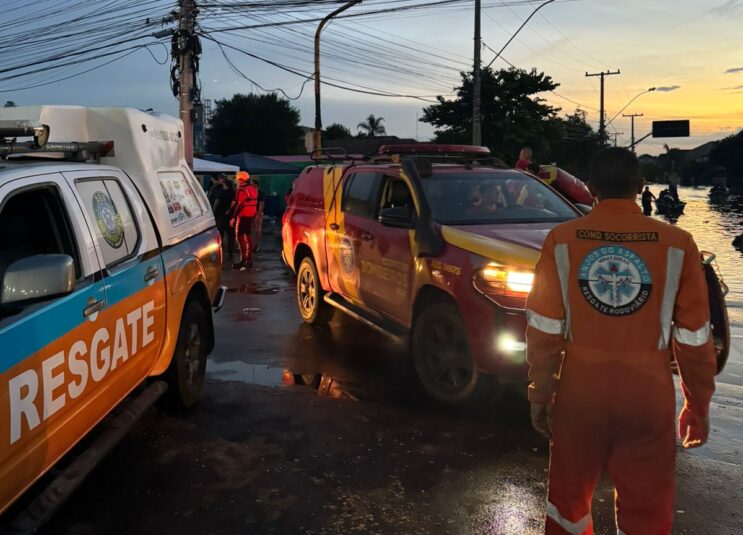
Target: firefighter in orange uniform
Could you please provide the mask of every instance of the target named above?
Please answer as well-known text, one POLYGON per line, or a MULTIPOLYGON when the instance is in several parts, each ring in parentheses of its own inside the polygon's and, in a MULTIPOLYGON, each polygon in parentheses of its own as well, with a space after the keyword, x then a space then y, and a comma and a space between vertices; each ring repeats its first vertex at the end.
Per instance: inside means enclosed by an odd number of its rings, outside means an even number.
POLYGON ((244 171, 240 171, 236 175, 237 186, 233 203, 233 214, 230 224, 234 229, 237 241, 240 249, 241 257, 240 262, 233 265, 234 269, 244 270, 252 267, 253 250, 252 237, 252 224, 257 212, 258 193, 255 187, 250 182, 250 177, 248 173, 244 171))
POLYGON ((644 216, 634 200, 643 187, 638 161, 628 150, 608 147, 596 155, 591 162, 591 189, 600 202, 588 216, 557 226, 546 239, 527 306, 527 356, 530 367, 529 395, 534 429, 551 438, 546 534, 592 535, 591 505, 594 488, 602 470, 606 469, 613 481, 619 535, 670 535, 673 516, 675 476, 675 394, 671 365, 672 355, 678 362, 685 404, 678 421, 678 432, 685 449, 704 445, 709 433, 708 408, 714 390, 715 358, 711 337, 707 286, 697 246, 688 232, 644 216))

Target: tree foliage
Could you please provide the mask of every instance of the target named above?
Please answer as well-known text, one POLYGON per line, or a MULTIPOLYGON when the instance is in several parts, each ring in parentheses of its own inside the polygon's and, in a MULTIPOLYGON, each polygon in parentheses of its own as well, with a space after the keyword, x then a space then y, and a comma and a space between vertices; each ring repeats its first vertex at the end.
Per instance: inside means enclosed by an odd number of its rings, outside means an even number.
POLYGON ((600 136, 588 122, 585 111, 581 110, 576 111, 564 117, 551 118, 546 126, 546 136, 547 146, 542 154, 537 154, 538 160, 542 162, 548 161, 557 163, 560 167, 577 176, 587 178, 589 157, 605 145, 600 136))
POLYGON ((326 128, 324 132, 324 138, 329 141, 332 140, 345 139, 353 137, 352 133, 349 128, 339 123, 333 123, 326 128))
POLYGON ((275 94, 246 94, 236 94, 230 99, 217 100, 215 110, 207 132, 207 151, 218 154, 232 154, 245 151, 262 155, 300 153, 301 145, 301 131, 299 127, 300 113, 288 101, 279 97, 275 94))
POLYGON ((377 117, 373 114, 370 114, 365 120, 365 121, 358 124, 357 127, 360 131, 360 137, 367 137, 372 138, 386 135, 386 128, 381 124, 385 121, 383 117, 377 117))
POLYGON ((739 187, 743 187, 743 129, 737 133, 729 136, 720 141, 710 155, 710 161, 715 165, 721 166, 725 168, 730 184, 739 187))
MULTIPOLYGON (((555 118, 559 109, 549 105, 538 94, 555 89, 558 85, 547 75, 534 69, 530 71, 512 68, 495 71, 488 69, 482 70, 481 106, 483 143, 495 154, 509 163, 517 157, 519 149, 525 146, 532 146, 537 154, 548 150, 547 136, 550 119, 555 118)), ((450 101, 438 96, 438 103, 425 108, 421 121, 435 126, 435 142, 471 144, 472 128, 473 86, 471 73, 461 73, 461 85, 455 89, 456 97, 450 101)))

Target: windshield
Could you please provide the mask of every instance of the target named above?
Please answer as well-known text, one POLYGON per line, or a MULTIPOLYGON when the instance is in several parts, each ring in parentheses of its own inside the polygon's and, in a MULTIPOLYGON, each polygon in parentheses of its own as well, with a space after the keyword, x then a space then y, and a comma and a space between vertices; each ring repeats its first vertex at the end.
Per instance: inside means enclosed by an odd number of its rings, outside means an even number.
POLYGON ((547 222, 561 222, 578 217, 576 210, 550 188, 537 179, 518 172, 488 171, 461 171, 448 173, 436 173, 423 179, 424 189, 436 221, 442 224, 460 225, 480 224, 547 222))

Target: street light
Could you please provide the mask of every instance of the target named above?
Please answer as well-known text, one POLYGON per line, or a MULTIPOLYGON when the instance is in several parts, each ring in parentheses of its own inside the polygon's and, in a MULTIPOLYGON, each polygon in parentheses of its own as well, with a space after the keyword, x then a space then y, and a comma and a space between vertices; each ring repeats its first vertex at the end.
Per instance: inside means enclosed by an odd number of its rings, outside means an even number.
MULTIPOLYGON (((475 42, 473 76, 473 120, 472 125, 473 141, 473 145, 481 145, 482 141, 481 90, 481 66, 480 49, 481 45, 480 24, 480 17, 481 5, 480 0, 475 0, 475 42)), ((543 7, 555 1, 556 0, 546 0, 534 9, 532 13, 528 16, 491 61, 487 65, 486 70, 490 68, 503 52, 538 11, 543 7)))
POLYGON ((616 118, 630 105, 638 98, 642 95, 647 93, 656 91, 657 87, 652 87, 639 93, 634 97, 618 112, 610 119, 606 125, 608 127, 613 121, 616 118))
POLYGON ((360 3, 363 0, 353 0, 348 2, 322 19, 315 34, 314 47, 314 55, 315 109, 315 129, 313 137, 313 152, 320 158, 322 121, 321 118, 321 92, 320 69, 320 35, 325 26, 331 19, 353 6, 360 3))

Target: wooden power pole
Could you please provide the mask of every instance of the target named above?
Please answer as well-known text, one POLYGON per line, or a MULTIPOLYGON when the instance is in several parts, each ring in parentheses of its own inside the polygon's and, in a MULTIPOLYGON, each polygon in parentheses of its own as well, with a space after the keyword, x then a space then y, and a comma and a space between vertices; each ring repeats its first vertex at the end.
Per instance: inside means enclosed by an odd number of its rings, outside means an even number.
POLYGON ((631 118, 631 144, 630 146, 633 153, 637 152, 636 151, 635 144, 635 117, 642 117, 645 115, 642 113, 638 113, 636 114, 623 114, 622 117, 627 117, 631 118))
POLYGON ((599 132, 602 142, 606 139, 605 132, 605 126, 606 119, 604 101, 605 76, 616 75, 621 74, 619 70, 614 71, 605 71, 590 74, 586 72, 585 77, 591 77, 600 76, 600 121, 599 132))
POLYGON ((474 40, 473 90, 473 109, 472 132, 472 144, 476 146, 482 145, 481 104, 481 7, 481 0, 475 0, 475 17, 474 40))
POLYGON ((189 166, 193 168, 193 103, 195 74, 193 70, 193 44, 195 26, 196 8, 194 0, 179 0, 179 47, 182 52, 179 59, 180 82, 179 99, 179 114, 183 124, 185 159, 189 166))

